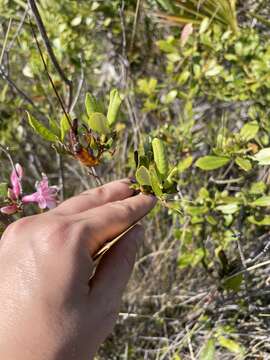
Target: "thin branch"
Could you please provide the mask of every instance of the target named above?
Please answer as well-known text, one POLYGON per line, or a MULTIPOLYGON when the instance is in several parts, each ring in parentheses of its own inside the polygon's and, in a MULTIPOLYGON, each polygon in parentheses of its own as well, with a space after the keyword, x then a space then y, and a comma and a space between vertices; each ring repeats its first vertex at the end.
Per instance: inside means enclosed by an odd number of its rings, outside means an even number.
POLYGON ((22 29, 25 22, 26 18, 27 15, 29 10, 28 6, 27 6, 20 21, 16 31, 13 37, 9 43, 7 47, 6 51, 9 52, 13 46, 16 39, 19 35, 22 29))
POLYGON ((70 108, 70 113, 72 113, 79 99, 83 85, 85 77, 84 72, 84 70, 81 63, 81 73, 77 88, 77 90, 74 99, 70 108))
POLYGON ((73 84, 71 80, 67 78, 67 77, 62 69, 59 64, 51 45, 43 22, 38 9, 36 5, 35 0, 28 0, 31 9, 33 14, 40 33, 46 48, 49 56, 55 68, 62 80, 66 83, 69 88, 68 110, 68 112, 70 108, 72 103, 73 93, 73 84))
POLYGON ((31 28, 32 32, 38 48, 38 50, 42 60, 44 68, 46 72, 52 87, 55 93, 63 111, 66 117, 71 128, 72 128, 72 123, 70 118, 65 108, 64 103, 60 95, 57 90, 49 72, 47 65, 44 58, 38 41, 34 28, 31 23, 31 21, 30 20, 31 28))
POLYGON ((20 96, 27 102, 35 108, 37 108, 36 107, 31 98, 15 84, 15 82, 3 71, 3 67, 1 68, 0 66, 0 75, 20 96))
POLYGON ((130 48, 130 52, 134 51, 133 50, 135 40, 136 36, 137 27, 140 15, 140 9, 142 4, 142 0, 137 0, 137 3, 136 8, 134 21, 133 26, 131 41, 130 48))
POLYGON ((12 22, 12 18, 10 18, 7 30, 6 32, 4 41, 0 57, 0 66, 1 68, 2 61, 6 50, 7 42, 9 34, 11 27, 12 22))

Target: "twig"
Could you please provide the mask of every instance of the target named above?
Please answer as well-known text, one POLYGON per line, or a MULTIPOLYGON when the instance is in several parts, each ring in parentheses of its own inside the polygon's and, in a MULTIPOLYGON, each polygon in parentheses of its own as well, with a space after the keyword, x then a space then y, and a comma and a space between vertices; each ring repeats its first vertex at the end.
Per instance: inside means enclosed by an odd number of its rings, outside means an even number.
POLYGON ((71 128, 72 128, 72 123, 67 111, 65 107, 62 99, 56 88, 51 76, 48 70, 48 68, 42 53, 39 42, 38 41, 34 28, 32 25, 31 21, 30 20, 31 29, 37 45, 39 53, 41 57, 43 64, 44 68, 46 72, 52 87, 58 100, 65 115, 71 128))
POLYGON ((62 69, 59 64, 57 60, 51 45, 43 22, 38 9, 36 5, 35 0, 28 0, 31 9, 37 24, 40 33, 46 48, 49 56, 56 70, 61 78, 67 85, 69 89, 69 96, 67 109, 69 110, 71 106, 72 102, 73 94, 73 84, 71 80, 67 78, 67 77, 62 69))
POLYGON ((133 26, 131 41, 130 46, 130 52, 134 51, 133 50, 136 34, 137 27, 139 19, 141 5, 143 0, 137 0, 137 3, 136 8, 134 21, 133 26))
POLYGON ((16 39, 20 33, 23 27, 24 23, 26 19, 27 14, 29 10, 28 6, 27 6, 20 21, 16 31, 13 37, 9 43, 7 47, 6 51, 9 52, 13 46, 16 39))
POLYGON ((31 98, 26 95, 26 93, 20 89, 8 75, 3 71, 3 67, 1 68, 0 66, 0 75, 10 86, 11 87, 27 102, 35 108, 37 108, 36 107, 31 98))
POLYGON ((0 68, 2 63, 2 62, 4 55, 4 54, 6 50, 7 42, 9 34, 11 27, 12 22, 12 18, 10 18, 8 25, 8 27, 6 32, 4 41, 0 57, 0 68))
POLYGON ((69 112, 72 113, 79 99, 83 85, 84 81, 84 71, 82 65, 81 68, 81 74, 78 85, 76 93, 74 99, 70 108, 69 112))

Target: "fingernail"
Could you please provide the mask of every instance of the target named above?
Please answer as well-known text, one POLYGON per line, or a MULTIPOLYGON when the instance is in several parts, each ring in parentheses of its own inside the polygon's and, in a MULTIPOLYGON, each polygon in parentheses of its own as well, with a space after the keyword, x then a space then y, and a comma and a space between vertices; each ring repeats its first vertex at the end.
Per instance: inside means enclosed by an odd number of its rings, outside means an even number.
POLYGON ((134 177, 130 177, 128 178, 129 180, 132 184, 136 184, 137 182, 136 178, 134 177))

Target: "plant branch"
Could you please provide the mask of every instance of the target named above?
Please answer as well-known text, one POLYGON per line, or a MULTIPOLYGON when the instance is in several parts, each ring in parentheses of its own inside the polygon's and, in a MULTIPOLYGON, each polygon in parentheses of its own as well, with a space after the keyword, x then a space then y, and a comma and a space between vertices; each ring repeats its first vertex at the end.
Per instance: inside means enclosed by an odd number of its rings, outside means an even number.
POLYGON ((36 5, 35 0, 28 0, 31 9, 37 25, 41 36, 42 38, 48 53, 49 57, 51 60, 56 70, 61 78, 66 84, 69 88, 69 96, 67 109, 69 110, 71 106, 72 102, 73 94, 73 84, 71 80, 67 78, 67 77, 58 62, 51 45, 43 22, 38 9, 36 5))

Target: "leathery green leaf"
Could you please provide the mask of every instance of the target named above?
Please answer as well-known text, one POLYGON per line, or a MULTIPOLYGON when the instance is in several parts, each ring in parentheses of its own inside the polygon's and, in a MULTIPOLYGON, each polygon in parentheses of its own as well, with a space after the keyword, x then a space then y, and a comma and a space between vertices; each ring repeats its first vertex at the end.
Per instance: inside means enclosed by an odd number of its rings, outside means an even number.
POLYGON ((141 166, 137 169, 136 174, 136 178, 139 184, 143 186, 144 185, 151 186, 151 184, 150 175, 148 170, 145 166, 141 166))
POLYGON ((162 184, 161 184, 157 174, 154 166, 150 166, 149 171, 150 172, 151 186, 154 193, 157 197, 162 197, 163 194, 162 189, 162 184))
POLYGON ((254 160, 259 162, 259 165, 270 165, 270 148, 265 148, 261 150, 251 158, 255 159, 254 160))
POLYGON ((69 122, 66 116, 64 115, 63 115, 60 121, 61 138, 62 142, 63 141, 67 132, 70 128, 69 122))
POLYGON ((238 166, 242 169, 247 172, 251 170, 252 169, 252 165, 250 161, 248 159, 244 159, 240 157, 237 157, 235 161, 238 166))
POLYGON ((92 112, 88 118, 88 121, 87 121, 90 128, 94 131, 99 134, 108 134, 110 131, 106 117, 101 113, 95 112, 92 112))
POLYGON ((266 207, 270 206, 270 196, 264 196, 262 197, 261 197, 249 204, 252 206, 255 207, 266 207))
POLYGON ((44 139, 51 142, 56 142, 58 141, 58 137, 51 131, 43 125, 43 124, 33 117, 27 112, 28 120, 30 125, 38 135, 39 135, 44 139))
POLYGON ((85 106, 88 117, 89 116, 93 113, 97 112, 99 111, 99 107, 96 99, 92 94, 88 92, 86 95, 85 100, 85 106))
POLYGON ((201 158, 196 161, 195 165, 201 169, 206 171, 211 170, 217 169, 224 166, 229 163, 230 159, 231 158, 226 157, 214 156, 206 156, 201 158))
POLYGON ((155 164, 159 174, 162 178, 163 179, 165 179, 167 175, 169 170, 169 166, 167 158, 167 155, 164 142, 158 138, 154 138, 152 142, 152 146, 153 150, 155 164))
POLYGON ((254 138, 257 134, 259 130, 259 126, 257 122, 252 122, 245 124, 242 128, 240 132, 240 137, 241 135, 242 140, 247 141, 248 141, 254 138))
POLYGON ((114 89, 110 92, 110 101, 108 109, 107 118, 109 126, 111 126, 116 122, 118 113, 123 99, 122 98, 119 94, 118 90, 114 89))

